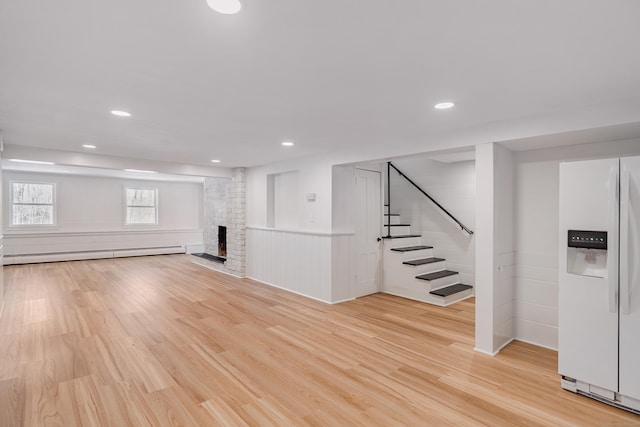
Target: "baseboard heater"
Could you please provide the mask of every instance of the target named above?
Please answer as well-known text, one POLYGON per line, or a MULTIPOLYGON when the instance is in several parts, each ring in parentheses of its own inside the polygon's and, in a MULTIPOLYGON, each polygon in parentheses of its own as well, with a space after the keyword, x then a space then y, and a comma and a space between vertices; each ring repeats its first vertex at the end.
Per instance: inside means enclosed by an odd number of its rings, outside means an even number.
POLYGON ((169 254, 179 254, 186 253, 186 246, 168 246, 166 247, 138 248, 94 251, 68 252, 35 254, 15 255, 5 255, 3 259, 3 265, 38 263, 83 260, 113 258, 169 254))

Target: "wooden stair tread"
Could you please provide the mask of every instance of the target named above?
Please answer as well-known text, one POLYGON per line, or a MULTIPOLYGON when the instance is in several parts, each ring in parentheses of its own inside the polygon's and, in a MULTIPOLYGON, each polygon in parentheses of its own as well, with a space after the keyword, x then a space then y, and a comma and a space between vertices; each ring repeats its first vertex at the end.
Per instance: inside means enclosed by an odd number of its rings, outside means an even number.
POLYGON ((411 246, 396 248, 392 248, 391 251, 400 252, 418 251, 419 250, 433 249, 433 247, 431 246, 417 245, 419 246, 411 246))
POLYGON ((421 235, 411 234, 407 235, 403 235, 387 236, 381 237, 384 239, 391 239, 408 238, 421 237, 421 235))
POLYGON ((430 281, 458 274, 459 273, 455 271, 445 270, 435 271, 437 272, 428 273, 416 276, 417 279, 425 280, 430 281))
POLYGON ((385 213, 384 216, 400 216, 400 214, 391 214, 385 213))
POLYGON ((384 227, 389 227, 387 226, 396 227, 406 227, 411 225, 409 224, 384 224, 384 227))
POLYGON ((416 266, 434 263, 437 262, 444 261, 446 260, 442 258, 432 257, 427 257, 429 258, 424 258, 412 260, 404 261, 403 264, 409 265, 416 266))
POLYGON ((472 286, 458 283, 431 291, 429 293, 437 296, 446 297, 472 288, 472 286))

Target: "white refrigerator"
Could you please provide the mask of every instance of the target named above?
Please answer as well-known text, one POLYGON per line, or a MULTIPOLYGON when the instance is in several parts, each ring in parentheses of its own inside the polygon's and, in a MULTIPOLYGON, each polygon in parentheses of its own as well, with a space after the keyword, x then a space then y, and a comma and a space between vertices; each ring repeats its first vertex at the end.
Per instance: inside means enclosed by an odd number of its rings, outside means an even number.
POLYGON ((640 157, 619 158, 560 163, 559 222, 560 227, 559 284, 559 371, 563 388, 640 414, 640 157))

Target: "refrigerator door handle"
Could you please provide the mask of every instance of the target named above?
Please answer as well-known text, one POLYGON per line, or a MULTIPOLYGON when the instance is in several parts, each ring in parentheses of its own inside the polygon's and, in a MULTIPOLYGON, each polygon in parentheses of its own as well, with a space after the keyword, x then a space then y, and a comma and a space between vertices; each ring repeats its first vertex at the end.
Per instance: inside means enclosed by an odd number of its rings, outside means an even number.
POLYGON ((629 232, 630 186, 630 171, 624 171, 621 178, 620 213, 620 291, 620 295, 621 311, 625 314, 629 314, 630 310, 630 304, 629 249, 629 232))
POLYGON ((617 257, 617 238, 618 208, 619 204, 618 195, 618 170, 617 169, 611 169, 609 179, 610 190, 609 211, 609 234, 608 232, 609 248, 608 264, 609 274, 609 290, 608 294, 609 310, 612 313, 616 313, 618 303, 617 299, 618 271, 619 267, 617 257))

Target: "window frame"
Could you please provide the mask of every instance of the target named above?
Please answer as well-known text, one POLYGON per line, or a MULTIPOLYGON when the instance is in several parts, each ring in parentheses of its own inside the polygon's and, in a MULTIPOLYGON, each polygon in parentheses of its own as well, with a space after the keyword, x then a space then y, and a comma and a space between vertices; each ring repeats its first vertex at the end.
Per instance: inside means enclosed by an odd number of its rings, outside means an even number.
POLYGON ((160 225, 159 216, 159 191, 157 187, 145 187, 141 186, 129 185, 123 184, 123 223, 125 227, 130 228, 134 228, 138 227, 142 228, 157 227, 160 225), (127 212, 129 207, 136 208, 134 207, 142 208, 155 207, 155 223, 128 223, 128 217, 127 212), (155 206, 129 206, 128 203, 127 194, 128 190, 137 190, 154 191, 154 198, 155 206))
POLYGON ((19 180, 11 180, 9 183, 9 192, 7 223, 8 227, 14 229, 27 229, 31 228, 35 229, 50 228, 55 228, 58 226, 57 201, 58 184, 55 182, 40 181, 19 180), (48 185, 52 187, 52 203, 49 204, 14 203, 14 192, 15 194, 14 184, 48 185), (14 224, 14 205, 43 206, 52 206, 52 220, 51 224, 14 224))

